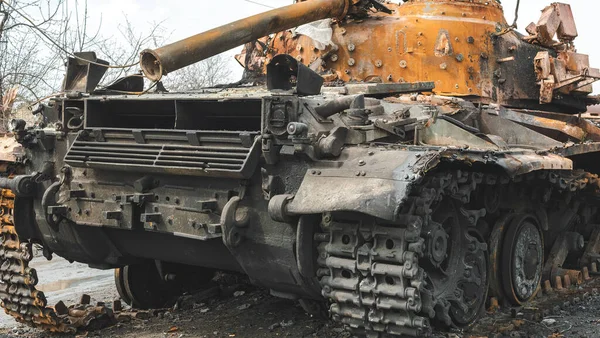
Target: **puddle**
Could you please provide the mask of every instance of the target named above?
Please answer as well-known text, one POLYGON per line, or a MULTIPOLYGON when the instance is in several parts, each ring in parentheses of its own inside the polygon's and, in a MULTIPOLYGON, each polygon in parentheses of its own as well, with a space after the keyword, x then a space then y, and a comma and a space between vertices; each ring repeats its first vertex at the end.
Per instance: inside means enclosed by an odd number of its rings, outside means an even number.
POLYGON ((36 286, 37 289, 46 293, 59 291, 69 289, 67 288, 72 288, 84 283, 94 281, 101 281, 107 278, 104 276, 93 276, 89 277, 74 278, 59 280, 51 282, 36 286))

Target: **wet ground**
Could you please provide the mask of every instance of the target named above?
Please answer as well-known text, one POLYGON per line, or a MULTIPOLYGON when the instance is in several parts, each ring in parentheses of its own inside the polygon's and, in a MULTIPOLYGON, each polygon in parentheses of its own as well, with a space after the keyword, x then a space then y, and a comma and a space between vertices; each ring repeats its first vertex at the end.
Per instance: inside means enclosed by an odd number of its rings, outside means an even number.
MULTIPOLYGON (((220 337, 246 337, 250 338, 283 337, 299 338, 312 337, 328 337, 332 338, 351 337, 341 327, 325 319, 315 318, 306 314, 296 302, 272 297, 266 291, 252 286, 241 276, 224 275, 210 286, 207 292, 184 297, 175 308, 153 311, 143 318, 136 319, 94 332, 80 332, 79 337, 143 337, 147 338, 220 337)), ((437 334, 433 337, 506 337, 517 338, 600 337, 600 280, 595 280, 579 288, 543 297, 529 308, 501 311, 487 316, 469 332, 457 331, 451 334, 437 334)), ((45 291, 50 305, 62 300, 67 304, 76 303, 84 292, 92 297, 92 302, 100 301, 109 302, 117 298, 112 270, 106 271, 90 269, 85 265, 76 263, 72 264, 57 258, 50 262, 37 257, 31 265, 37 269, 40 280, 39 288, 45 291)), ((19 337, 32 338, 50 337, 61 338, 69 336, 50 334, 16 324, 11 318, 2 313, 0 317, 0 337, 13 338, 19 337)))

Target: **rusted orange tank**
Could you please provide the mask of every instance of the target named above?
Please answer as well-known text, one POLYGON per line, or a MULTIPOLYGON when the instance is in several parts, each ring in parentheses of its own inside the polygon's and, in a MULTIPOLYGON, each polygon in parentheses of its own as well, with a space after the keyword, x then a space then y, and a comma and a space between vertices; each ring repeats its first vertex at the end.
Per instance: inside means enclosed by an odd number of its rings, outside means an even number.
POLYGON ((372 14, 368 19, 334 23, 332 41, 335 45, 322 50, 316 49, 312 38, 305 35, 294 36, 291 32, 278 33, 270 42, 269 58, 279 53, 289 53, 307 65, 322 59, 322 69, 331 69, 334 78, 347 82, 401 82, 434 81, 436 94, 489 96, 492 84, 489 63, 496 62, 492 40, 493 34, 500 32, 506 25, 501 5, 494 1, 414 0, 404 4, 385 4, 394 13, 390 14, 381 12, 372 14))
POLYGON ((207 31, 158 49, 142 51, 140 60, 145 76, 157 82, 163 75, 245 43, 245 49, 237 58, 241 65, 254 77, 265 75, 267 66, 274 57, 280 54, 287 54, 319 73, 328 82, 397 83, 434 82, 434 94, 466 97, 471 101, 500 104, 515 108, 538 109, 574 113, 585 112, 590 99, 586 97, 593 91, 590 84, 600 79, 600 71, 589 66, 589 57, 576 51, 573 40, 578 36, 570 5, 555 3, 545 8, 538 23, 527 27, 528 37, 515 31, 515 25, 509 25, 504 17, 502 6, 498 0, 408 0, 401 4, 380 2, 373 0, 304 0, 292 5, 280 8, 207 31), (315 27, 315 21, 321 26, 315 27))
POLYGON ((290 54, 299 61, 322 74, 327 81, 336 82, 414 83, 420 81, 431 81, 435 83, 434 94, 467 97, 473 102, 496 103, 517 108, 539 109, 575 113, 584 112, 589 101, 587 97, 592 91, 590 84, 600 78, 600 71, 589 66, 589 56, 576 52, 573 41, 578 35, 570 6, 556 3, 545 8, 538 23, 527 27, 528 36, 517 32, 506 21, 501 4, 495 0, 409 0, 401 4, 387 3, 381 6, 386 10, 348 17, 343 20, 330 19, 331 38, 322 46, 315 42, 315 37, 296 30, 283 31, 249 44, 236 59, 249 71, 265 74, 266 65, 276 54, 290 54))

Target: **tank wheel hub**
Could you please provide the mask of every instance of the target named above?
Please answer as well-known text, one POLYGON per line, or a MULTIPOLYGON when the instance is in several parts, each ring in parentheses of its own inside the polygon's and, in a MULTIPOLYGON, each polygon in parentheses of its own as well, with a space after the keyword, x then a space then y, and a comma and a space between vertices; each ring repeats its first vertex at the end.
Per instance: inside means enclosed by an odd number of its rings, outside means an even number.
POLYGON ((503 264, 502 271, 504 291, 510 302, 519 305, 532 299, 539 288, 542 276, 543 262, 543 239, 535 218, 531 215, 523 214, 514 217, 504 237, 502 259, 503 264))
POLYGON ((429 257, 431 262, 434 267, 439 268, 444 261, 448 256, 448 252, 449 248, 448 243, 449 236, 443 228, 439 224, 433 227, 435 228, 429 233, 429 241, 428 245, 429 251, 429 257))
POLYGON ((533 280, 536 278, 537 268, 540 262, 538 258, 539 251, 535 243, 530 243, 527 247, 523 265, 524 265, 524 275, 527 280, 533 280))

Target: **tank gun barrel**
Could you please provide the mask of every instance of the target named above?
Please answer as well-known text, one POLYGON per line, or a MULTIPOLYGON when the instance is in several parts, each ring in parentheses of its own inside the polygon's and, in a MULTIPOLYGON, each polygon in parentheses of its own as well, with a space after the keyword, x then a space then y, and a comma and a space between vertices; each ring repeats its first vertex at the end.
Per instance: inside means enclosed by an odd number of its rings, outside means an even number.
POLYGON ((153 50, 147 49, 140 53, 140 65, 146 77, 154 81, 160 80, 162 76, 213 56, 235 47, 252 41, 273 33, 289 29, 300 25, 328 18, 342 18, 347 14, 352 0, 310 0, 293 4, 256 15, 192 36, 171 44, 153 50))

